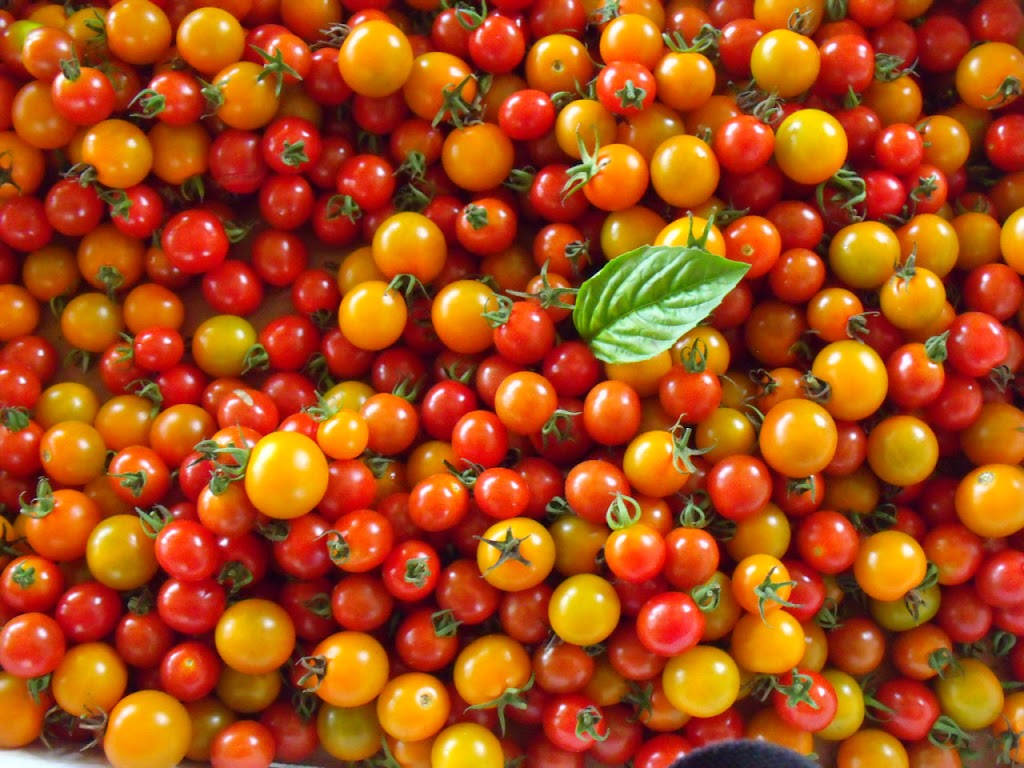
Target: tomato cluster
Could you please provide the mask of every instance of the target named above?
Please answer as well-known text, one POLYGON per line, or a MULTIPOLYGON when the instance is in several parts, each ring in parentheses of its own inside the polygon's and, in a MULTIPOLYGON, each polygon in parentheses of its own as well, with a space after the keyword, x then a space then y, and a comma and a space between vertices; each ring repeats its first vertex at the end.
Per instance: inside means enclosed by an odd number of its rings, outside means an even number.
MULTIPOLYGON (((259 768, 316 754, 401 768, 620 765, 663 768, 703 743, 744 736, 774 741, 842 768, 938 768, 1024 760, 1024 642, 1024 414, 1019 374, 1024 363, 1024 15, 1017 0, 463 0, 127 0, 63 3, 12 0, 0 14, 0 748, 92 739, 115 768, 168 768, 186 757, 222 768, 259 768), (660 258, 712 253, 745 266, 742 282, 717 297, 711 275, 657 315, 712 313, 668 348, 629 362, 584 340, 581 285, 607 263, 647 247, 660 258)), ((624 293, 601 299, 621 314, 649 311, 624 293)))

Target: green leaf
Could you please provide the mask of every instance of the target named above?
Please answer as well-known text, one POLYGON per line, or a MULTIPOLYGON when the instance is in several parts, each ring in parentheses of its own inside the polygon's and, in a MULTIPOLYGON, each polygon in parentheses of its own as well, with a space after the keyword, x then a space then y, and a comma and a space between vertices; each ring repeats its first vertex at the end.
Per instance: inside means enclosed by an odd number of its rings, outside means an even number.
POLYGON ((577 330, 600 360, 612 363, 625 363, 645 360, 668 349, 683 335, 706 319, 748 271, 749 265, 720 257, 698 246, 643 246, 611 260, 597 273, 582 284, 577 295, 572 318, 577 330))

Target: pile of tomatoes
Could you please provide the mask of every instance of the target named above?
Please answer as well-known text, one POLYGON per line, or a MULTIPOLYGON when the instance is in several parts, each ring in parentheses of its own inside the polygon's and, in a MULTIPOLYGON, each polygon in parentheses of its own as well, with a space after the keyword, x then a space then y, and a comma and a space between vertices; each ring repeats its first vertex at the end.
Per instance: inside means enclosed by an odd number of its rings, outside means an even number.
POLYGON ((129 0, 55 3, 12 0, 0 16, 0 748, 92 742, 115 768, 169 768, 185 758, 231 768, 326 759, 393 768, 665 766, 704 743, 746 736, 778 742, 838 768, 953 768, 1024 759, 1024 412, 1020 405, 1024 342, 1024 15, 1017 0, 460 0, 129 0), (599 312, 641 313, 653 283, 574 307, 578 288, 605 264, 640 249, 667 260, 713 254, 747 266, 741 283, 717 296, 711 276, 662 312, 708 316, 669 348, 628 362, 576 333, 599 312))

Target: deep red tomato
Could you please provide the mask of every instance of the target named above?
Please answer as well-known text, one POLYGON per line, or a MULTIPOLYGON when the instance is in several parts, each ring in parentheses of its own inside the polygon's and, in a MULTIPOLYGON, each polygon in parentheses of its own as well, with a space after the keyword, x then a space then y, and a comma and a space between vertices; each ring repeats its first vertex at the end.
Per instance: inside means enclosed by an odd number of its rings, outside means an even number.
POLYGON ((589 750, 596 742, 607 738, 608 725, 600 708, 582 694, 568 693, 550 697, 545 707, 542 722, 545 735, 558 748, 571 752, 583 752, 589 750))
POLYGON ((222 263, 227 256, 230 242, 224 226, 216 215, 208 211, 200 209, 190 209, 176 214, 169 219, 162 230, 161 243, 164 252, 172 265, 186 274, 197 274, 206 272, 222 263))

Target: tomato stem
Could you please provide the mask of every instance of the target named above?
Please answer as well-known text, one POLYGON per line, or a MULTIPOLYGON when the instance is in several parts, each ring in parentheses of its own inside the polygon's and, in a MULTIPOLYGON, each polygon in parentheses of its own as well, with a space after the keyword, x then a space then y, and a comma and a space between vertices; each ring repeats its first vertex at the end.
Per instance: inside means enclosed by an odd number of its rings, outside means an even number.
POLYGON ((787 600, 778 593, 782 587, 796 587, 796 582, 791 580, 775 582, 772 578, 773 574, 778 570, 778 566, 773 566, 765 576, 761 584, 754 588, 754 593, 758 600, 758 612, 763 622, 767 623, 766 608, 769 603, 775 603, 783 607, 800 607, 800 605, 787 600))
POLYGON ((1012 633, 1005 630, 999 630, 992 634, 990 641, 991 651, 994 656, 1001 658, 1007 657, 1017 642, 1017 637, 1012 633))
POLYGON ((801 495, 805 493, 810 493, 813 498, 817 493, 816 480, 812 475, 804 478, 790 478, 786 484, 786 490, 788 495, 801 495))
POLYGON ((909 281, 913 279, 917 274, 916 263, 916 242, 911 252, 903 263, 897 262, 894 276, 903 280, 904 282, 899 288, 902 290, 909 290, 909 281))
POLYGON ((287 520, 274 520, 257 525, 256 530, 263 538, 271 542, 277 542, 284 541, 288 537, 290 530, 287 520))
POLYGON ((233 442, 227 446, 222 446, 211 440, 204 440, 197 444, 193 449, 201 455, 196 461, 209 460, 213 462, 214 467, 212 476, 209 482, 210 491, 215 495, 220 495, 224 493, 230 483, 236 482, 244 478, 250 453, 249 449, 239 447, 233 442), (221 457, 227 457, 230 463, 223 462, 221 457))
POLYGON ((293 143, 286 140, 283 144, 283 148, 279 155, 280 160, 287 166, 295 167, 309 162, 309 157, 305 150, 305 141, 301 140, 293 143))
POLYGON ((588 149, 577 128, 576 132, 577 144, 580 155, 580 162, 566 170, 567 179, 562 190, 562 199, 566 199, 582 189, 595 176, 600 172, 602 166, 597 159, 600 148, 600 142, 595 127, 594 134, 594 143, 593 150, 588 149))
POLYGON ((794 668, 791 673, 792 683, 782 684, 777 678, 773 678, 773 689, 786 696, 786 707, 793 708, 800 704, 803 704, 814 710, 820 709, 820 705, 810 694, 814 686, 814 678, 794 668))
POLYGON ((814 617, 814 622, 827 631, 842 626, 842 622, 840 614, 840 606, 833 597, 826 597, 821 607, 814 617))
POLYGON ((207 115, 211 115, 217 112, 223 105, 225 101, 224 95, 222 89, 218 86, 200 79, 199 80, 201 88, 200 93, 204 98, 208 106, 207 115))
POLYGON ((475 485, 478 477, 483 472, 485 468, 480 464, 463 459, 463 463, 467 464, 467 468, 463 470, 459 470, 455 465, 444 459, 443 464, 449 473, 453 475, 464 486, 468 489, 472 489, 475 485))
POLYGON ((468 385, 475 375, 479 364, 474 359, 462 356, 458 356, 448 365, 443 370, 443 374, 447 379, 464 384, 468 385))
POLYGON ((255 343, 246 352, 243 358, 243 367, 241 372, 243 375, 255 370, 260 371, 268 369, 270 364, 269 354, 263 344, 255 343))
POLYGON ((467 707, 467 711, 474 709, 496 709, 500 732, 503 737, 506 732, 505 708, 510 707, 521 710, 526 709, 528 705, 523 695, 532 688, 535 682, 535 677, 532 672, 527 683, 518 688, 508 688, 497 698, 467 707))
POLYGON ((426 156, 422 151, 414 150, 408 153, 402 163, 397 166, 392 174, 396 176, 403 175, 408 177, 412 180, 420 181, 424 180, 427 168, 426 156))
POLYGON ((716 52, 722 32, 711 24, 703 24, 693 37, 691 42, 687 43, 686 39, 680 31, 675 31, 668 33, 663 33, 662 38, 667 48, 673 53, 708 53, 709 57, 713 56, 716 52))
POLYGON ((604 4, 596 8, 588 14, 587 21, 588 25, 596 27, 600 26, 619 16, 621 12, 619 0, 608 0, 604 4))
POLYGON ((678 516, 679 526, 687 528, 706 528, 713 514, 711 510, 710 498, 706 491, 698 490, 693 493, 683 497, 683 506, 678 516))
POLYGON ((93 738, 79 751, 85 751, 98 746, 101 742, 107 726, 108 716, 104 710, 87 705, 85 708, 85 713, 77 718, 77 727, 81 729, 93 733, 93 738))
POLYGON ((405 564, 405 572, 403 578, 404 582, 412 585, 417 588, 422 588, 426 583, 432 574, 429 564, 429 559, 423 556, 408 559, 405 564))
POLYGON ((41 695, 49 689, 52 678, 52 674, 49 673, 38 677, 30 678, 27 682, 27 687, 32 700, 37 704, 41 703, 41 695))
POLYGON ((839 203, 839 208, 847 214, 851 221, 862 221, 864 216, 859 206, 866 202, 867 198, 866 181, 851 168, 843 167, 827 180, 818 184, 815 190, 815 199, 820 212, 825 213, 827 209, 826 198, 826 192, 829 192, 828 203, 839 203))
POLYGON ((782 107, 785 102, 776 91, 765 91, 752 85, 752 87, 737 94, 737 105, 746 113, 754 117, 766 125, 775 125, 783 115, 782 107))
MULTIPOLYGON (((1009 728, 997 736, 991 736, 990 740, 996 752, 995 764, 1012 766, 1019 765, 1016 756, 1021 744, 1022 734, 1009 728)), ((928 739, 931 740, 931 732, 928 739)), ((943 746, 940 742, 939 746, 943 746)))
POLYGON ((222 224, 226 235, 230 243, 236 243, 240 242, 247 236, 254 226, 255 222, 224 221, 222 224))
POLYGON ((131 393, 148 400, 152 403, 150 414, 151 418, 155 418, 160 412, 164 399, 162 392, 158 384, 154 381, 146 379, 136 379, 128 384, 127 388, 131 393))
POLYGON ((395 291, 401 293, 406 297, 407 301, 412 299, 416 295, 421 295, 429 298, 429 293, 425 285, 417 278, 413 275, 408 273, 399 273, 388 283, 388 290, 395 291))
POLYGON ((551 518, 557 518, 565 515, 572 514, 572 510, 565 498, 561 496, 556 496, 546 505, 545 510, 546 514, 551 518))
POLYGON ((806 35, 811 31, 811 25, 814 20, 814 11, 795 8, 787 19, 787 28, 791 31, 806 35))
MULTIPOLYGON (((957 722, 947 715, 941 715, 934 722, 928 734, 928 740, 934 745, 944 749, 951 749, 962 750, 969 747, 970 741, 969 736, 957 722)), ((1019 744, 1021 734, 1008 729, 1005 734, 1013 734, 1014 750, 1019 744)))
POLYGON ((124 473, 106 473, 109 478, 116 478, 120 480, 119 486, 129 491, 133 497, 138 498, 142 493, 145 487, 147 479, 147 474, 142 470, 124 473))
POLYGON ((1016 376, 1010 368, 1006 364, 1002 364, 992 369, 989 373, 988 378, 995 386, 999 392, 1005 392, 1010 383, 1015 380, 1016 376))
POLYGON ((642 511, 639 503, 635 498, 617 491, 614 498, 610 504, 606 513, 607 526, 613 531, 626 529, 638 523, 641 519, 642 511))
POLYGON ((433 613, 431 616, 431 622, 435 636, 439 638, 448 637, 455 637, 459 626, 463 623, 455 618, 454 612, 450 609, 444 609, 433 613))
POLYGON ((100 190, 99 195, 100 199, 109 206, 109 214, 111 218, 119 218, 126 221, 129 219, 130 213, 132 206, 132 201, 124 191, 119 189, 100 190))
POLYGON ((397 460, 392 457, 383 456, 367 450, 364 454, 364 462, 376 479, 381 479, 386 474, 388 470, 397 460))
POLYGON ((148 614, 155 606, 154 598, 151 592, 148 588, 144 587, 129 598, 126 603, 127 610, 134 615, 141 616, 148 614))
POLYGON ((1022 93, 1022 83, 1020 79, 1012 76, 1007 76, 993 94, 982 97, 988 101, 993 101, 996 103, 988 106, 990 110, 1004 105, 1009 101, 1021 95, 1022 93))
POLYGON ((334 22, 319 31, 325 36, 311 46, 311 50, 316 50, 322 48, 340 48, 342 44, 351 32, 351 28, 346 24, 338 22, 334 22))
POLYGON ((94 33, 87 42, 87 47, 95 48, 105 43, 107 39, 105 20, 98 12, 94 10, 93 17, 85 20, 83 25, 94 33))
MULTIPOLYGON (((182 199, 189 202, 196 201, 203 201, 205 198, 205 186, 201 175, 196 174, 187 178, 179 187, 179 193, 182 199)), ((240 237, 244 237, 248 230, 247 228, 240 237)), ((233 239, 232 242, 237 242, 233 239)))
POLYGON ((575 736, 581 740, 590 740, 600 742, 605 741, 609 735, 607 731, 603 733, 599 733, 597 729, 604 720, 604 716, 595 705, 589 705, 578 710, 575 731, 575 736))
POLYGON ((310 692, 317 690, 326 674, 328 661, 325 656, 304 656, 295 663, 306 672, 297 679, 297 685, 310 692), (315 683, 309 685, 314 679, 315 683))
POLYGON ((481 313, 481 317, 486 321, 491 328, 497 328, 507 323, 511 316, 511 310, 514 303, 512 299, 507 296, 496 294, 495 297, 497 308, 493 310, 486 311, 481 313))
POLYGON ((349 560, 351 553, 350 548, 342 533, 336 530, 331 529, 318 536, 317 539, 327 538, 326 546, 330 560, 336 565, 342 565, 349 560))
POLYGON ((55 507, 54 499, 51 485, 48 479, 44 476, 38 480, 36 490, 36 495, 31 504, 27 504, 22 498, 18 498, 21 509, 21 514, 34 519, 40 519, 51 513, 55 507))
POLYGON ((557 443, 564 442, 572 437, 572 426, 574 417, 582 415, 582 412, 569 410, 558 407, 540 429, 543 447, 548 447, 552 438, 557 443))
POLYGON ((623 87, 613 93, 619 100, 620 108, 627 109, 631 109, 642 110, 644 106, 644 101, 647 96, 647 90, 642 87, 638 86, 631 80, 627 80, 623 87))
POLYGON ((690 590, 690 595, 694 602, 702 613, 708 613, 717 609, 720 605, 721 591, 721 585, 714 582, 710 582, 697 586, 690 590))
POLYGON ((830 21, 838 21, 847 17, 848 0, 826 0, 825 7, 826 18, 830 21))
POLYGON ((737 523, 716 513, 709 515, 709 519, 705 529, 715 537, 719 542, 726 542, 735 537, 737 529, 737 523))
POLYGON ((862 339, 870 334, 867 324, 868 317, 879 315, 879 312, 872 310, 856 314, 850 317, 846 324, 846 332, 848 337, 852 339, 862 339))
POLYGON ((420 181, 414 179, 400 187, 393 199, 395 208, 400 211, 422 211, 431 201, 434 196, 427 191, 433 192, 436 188, 430 181, 420 181))
POLYGON ((224 565, 217 577, 218 583, 225 587, 232 596, 253 582, 254 576, 249 568, 239 561, 230 561, 224 565))
POLYGON ((348 195, 335 194, 328 198, 326 206, 325 218, 330 221, 335 220, 343 216, 349 220, 353 225, 362 215, 362 210, 352 197, 348 195))
POLYGON ((128 105, 130 107, 136 104, 140 107, 141 111, 130 113, 130 116, 142 119, 151 119, 163 112, 166 107, 166 97, 152 89, 144 89, 137 94, 128 105))
POLYGON ((801 377, 800 384, 809 399, 821 403, 827 402, 831 396, 831 387, 829 383, 815 376, 809 371, 801 377))
POLYGON ((307 690, 301 689, 296 691, 292 694, 291 701, 291 706, 304 723, 308 723, 316 713, 319 707, 320 699, 314 692, 307 690))
POLYGON ((536 175, 536 170, 531 166, 526 166, 522 168, 513 168, 510 172, 508 178, 503 182, 503 186, 517 192, 524 193, 529 191, 533 184, 534 179, 536 175))
POLYGON ((634 719, 643 722, 643 718, 651 714, 653 710, 653 695, 654 691, 653 684, 649 683, 642 686, 638 682, 632 681, 629 687, 629 691, 623 699, 623 702, 632 706, 634 711, 634 719))
POLYGON ((896 507, 891 504, 882 504, 867 513, 854 512, 850 514, 850 520, 858 531, 869 534, 891 529, 896 523, 896 507))
POLYGON ((257 77, 257 83, 271 76, 275 77, 275 95, 280 98, 286 75, 300 82, 303 78, 296 70, 284 61, 282 50, 275 50, 272 54, 257 46, 250 46, 264 61, 263 70, 257 77))
POLYGON ((36 582, 36 571, 34 567, 25 565, 24 563, 19 563, 13 570, 11 574, 11 580, 15 584, 23 589, 28 589, 36 582))
POLYGON ((448 0, 442 0, 441 7, 445 9, 453 9, 456 22, 465 30, 472 32, 482 24, 488 13, 486 0, 481 0, 480 10, 467 2, 460 1, 453 4, 449 3, 448 0))
POLYGON ((9 164, 0 168, 0 187, 11 185, 18 193, 22 193, 22 189, 13 176, 14 157, 12 151, 6 150, 0 153, 0 160, 5 159, 9 159, 9 164))
POLYGON ((687 373, 693 374, 697 374, 705 372, 707 368, 708 354, 708 348, 706 342, 700 338, 696 338, 680 350, 680 360, 687 373))
POLYGON ((71 58, 59 60, 58 64, 62 74, 68 80, 73 82, 79 79, 81 75, 81 65, 76 53, 73 49, 71 58))
POLYGON ((372 768, 402 768, 401 764, 396 759, 389 748, 386 737, 381 737, 381 750, 382 754, 374 757, 369 760, 369 765, 372 768))
MULTIPOLYGON (((150 538, 156 538, 159 532, 169 524, 173 519, 173 517, 167 508, 161 505, 155 505, 150 512, 136 506, 136 511, 142 524, 142 528, 145 535, 150 538)), ((127 473, 130 474, 144 474, 145 473, 127 473)), ((133 491, 133 495, 137 496, 139 495, 133 491)), ((143 486, 145 482, 143 478, 143 486)))
POLYGON ((484 576, 507 562, 517 562, 527 566, 532 565, 531 561, 525 558, 520 551, 520 546, 527 538, 518 538, 513 535, 512 527, 508 526, 504 539, 496 540, 488 539, 478 536, 473 537, 478 541, 499 550, 499 556, 493 564, 483 571, 481 575, 484 576))
POLYGON ((415 378, 409 374, 401 378, 393 388, 391 394, 410 403, 415 403, 421 395, 426 384, 426 377, 415 378))
POLYGON ((751 370, 748 375, 753 384, 757 387, 757 397, 770 395, 778 389, 779 382, 764 368, 751 370))
POLYGON ((865 681, 861 683, 864 691, 865 717, 875 722, 886 722, 892 719, 894 712, 892 708, 884 704, 875 697, 875 688, 869 681, 865 681))
POLYGON ((693 474, 697 472, 697 467, 693 464, 692 457, 705 454, 714 449, 714 445, 703 448, 691 447, 690 442, 694 434, 693 428, 688 426, 682 426, 682 415, 670 431, 673 438, 673 467, 682 474, 693 474))
POLYGON ((321 618, 328 619, 332 616, 331 600, 329 595, 321 591, 308 600, 302 601, 302 605, 315 615, 321 618))
POLYGON ((880 52, 875 53, 875 79, 882 82, 890 82, 896 80, 902 75, 914 72, 916 62, 907 67, 902 66, 906 63, 904 57, 895 54, 880 52))
POLYGON ((470 203, 464 209, 463 214, 466 221, 474 231, 478 231, 488 225, 488 213, 486 207, 470 203))
MULTIPOLYGON (((548 268, 551 260, 545 260, 538 273, 541 280, 541 289, 534 293, 515 291, 508 291, 509 295, 521 298, 537 300, 543 309, 558 308, 572 310, 575 304, 563 301, 562 297, 575 297, 578 292, 577 288, 559 287, 551 286, 548 277, 548 268)), ((573 264, 573 257, 569 255, 567 245, 566 250, 567 257, 573 264)), ((584 249, 589 245, 589 241, 583 241, 584 249)))
POLYGON ((54 737, 60 739, 74 728, 76 723, 76 718, 65 711, 58 705, 54 705, 44 714, 42 730, 40 734, 40 741, 46 748, 51 750, 55 748, 54 737))
POLYGON ((475 74, 468 74, 456 85, 447 84, 442 91, 442 105, 432 120, 432 126, 436 128, 443 122, 449 122, 457 129, 463 128, 467 124, 478 122, 482 104, 480 100, 482 90, 480 81, 475 74), (464 93, 465 88, 471 81, 477 85, 477 94, 471 99, 467 99, 464 93))

